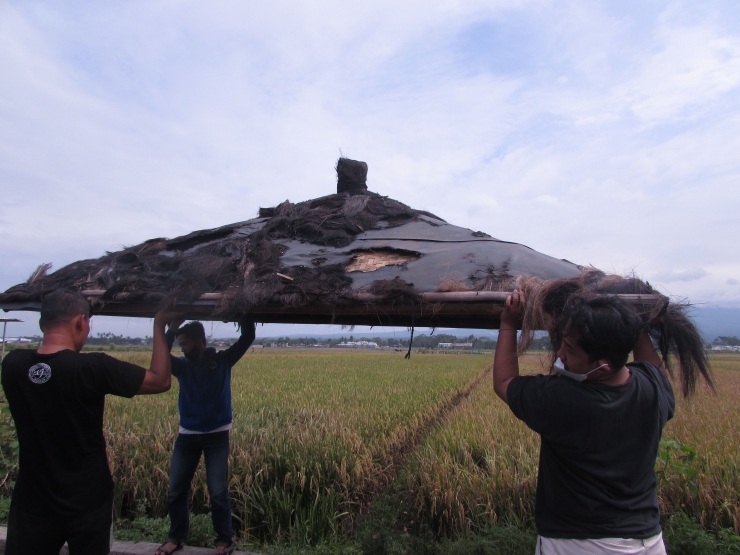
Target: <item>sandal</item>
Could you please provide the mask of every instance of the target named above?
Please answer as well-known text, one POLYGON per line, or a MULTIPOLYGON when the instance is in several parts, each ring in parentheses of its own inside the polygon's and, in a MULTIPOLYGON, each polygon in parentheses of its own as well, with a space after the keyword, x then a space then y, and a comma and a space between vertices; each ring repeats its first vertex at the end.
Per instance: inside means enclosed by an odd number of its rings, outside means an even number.
POLYGON ((155 555, 170 555, 179 550, 183 549, 184 545, 184 542, 177 543, 172 541, 168 540, 157 548, 155 555), (167 543, 175 544, 175 547, 169 551, 164 548, 167 543))
MULTIPOLYGON (((236 545, 233 541, 222 551, 215 551, 214 554, 217 555, 228 555, 232 554, 235 550, 236 549, 236 545)), ((225 544, 219 544, 215 547, 225 546, 225 544)))

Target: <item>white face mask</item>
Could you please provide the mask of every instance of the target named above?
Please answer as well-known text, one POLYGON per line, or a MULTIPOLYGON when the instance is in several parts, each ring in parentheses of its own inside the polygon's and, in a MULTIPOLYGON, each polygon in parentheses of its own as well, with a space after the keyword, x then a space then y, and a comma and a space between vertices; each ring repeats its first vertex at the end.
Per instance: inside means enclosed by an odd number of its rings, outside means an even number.
POLYGON ((578 382, 582 382, 586 379, 588 375, 608 365, 606 363, 584 374, 580 374, 572 372, 566 370, 563 363, 560 358, 558 358, 553 365, 554 370, 558 373, 570 378, 578 382))

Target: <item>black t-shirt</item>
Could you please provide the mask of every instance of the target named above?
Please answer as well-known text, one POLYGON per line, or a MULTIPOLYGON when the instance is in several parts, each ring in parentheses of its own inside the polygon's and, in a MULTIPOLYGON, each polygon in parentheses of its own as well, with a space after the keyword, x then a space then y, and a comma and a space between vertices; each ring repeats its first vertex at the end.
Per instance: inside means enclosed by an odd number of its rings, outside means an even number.
POLYGON ((535 519, 538 533, 545 538, 594 539, 610 537, 647 538, 660 533, 659 514, 654 467, 663 427, 674 414, 675 400, 670 383, 660 370, 648 362, 640 361, 628 365, 631 375, 626 383, 616 386, 587 381, 579 383, 567 377, 554 375, 523 376, 512 379, 506 393, 512 412, 542 437, 536 497, 535 519))
POLYGON ((46 355, 29 350, 15 350, 8 354, 2 364, 2 383, 16 427, 20 447, 19 472, 13 499, 25 510, 38 513, 74 516, 94 509, 102 505, 112 493, 113 484, 109 469, 103 432, 103 416, 106 393, 132 398, 143 384, 146 369, 118 360, 102 353, 79 353, 69 350, 46 355))

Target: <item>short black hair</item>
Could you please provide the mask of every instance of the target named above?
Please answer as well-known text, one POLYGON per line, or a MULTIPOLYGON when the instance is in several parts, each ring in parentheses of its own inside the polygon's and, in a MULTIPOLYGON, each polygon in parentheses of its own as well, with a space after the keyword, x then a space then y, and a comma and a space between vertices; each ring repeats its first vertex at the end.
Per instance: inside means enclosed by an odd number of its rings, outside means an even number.
POLYGON ((176 332, 176 336, 184 335, 190 339, 198 341, 199 340, 206 344, 206 336, 204 327, 202 323, 198 321, 193 321, 179 328, 176 332))
POLYGON ((77 316, 82 314, 89 318, 90 314, 90 305, 86 298, 76 291, 66 290, 57 290, 46 295, 42 300, 39 324, 42 329, 46 326, 51 326, 68 322, 77 316))
POLYGON ((614 296, 582 297, 577 295, 568 301, 559 320, 553 335, 553 348, 559 348, 563 337, 573 336, 578 346, 584 350, 593 360, 604 359, 609 360, 614 370, 624 366, 640 335, 643 325, 641 319, 632 308, 622 300, 614 296))

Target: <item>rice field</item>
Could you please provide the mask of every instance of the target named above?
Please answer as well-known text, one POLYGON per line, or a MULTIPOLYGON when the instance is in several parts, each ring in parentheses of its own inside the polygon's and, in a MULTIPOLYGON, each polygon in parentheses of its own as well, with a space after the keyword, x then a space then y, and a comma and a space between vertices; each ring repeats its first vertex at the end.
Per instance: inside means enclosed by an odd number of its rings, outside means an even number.
POLYGON ((716 395, 702 387, 696 396, 688 400, 679 399, 676 415, 668 424, 664 435, 695 449, 697 458, 686 465, 697 473, 695 478, 682 477, 678 471, 680 467, 668 469, 660 486, 660 499, 663 511, 670 514, 679 511, 686 512, 701 522, 706 528, 715 529, 719 526, 734 528, 736 533, 740 532, 740 356, 720 355, 710 359, 715 375, 716 395))
MULTIPOLYGON (((539 451, 539 437, 517 420, 493 391, 491 376, 487 374, 485 382, 475 389, 466 401, 453 409, 436 429, 423 440, 419 446, 407 459, 401 478, 410 516, 407 525, 421 532, 429 529, 437 535, 453 536, 490 523, 514 523, 533 519, 534 498, 539 451)), ((521 363, 521 373, 539 368, 539 363, 527 355, 521 363)))
MULTIPOLYGON (((296 539, 310 543, 351 528, 353 518, 374 493, 388 482, 394 458, 405 449, 416 433, 435 418, 438 412, 486 371, 490 359, 478 356, 414 355, 407 361, 398 353, 339 353, 308 351, 249 354, 234 368, 232 381, 234 421, 231 437, 231 494, 234 512, 241 525, 243 534, 265 540, 296 539)), ((169 458, 177 431, 177 384, 164 395, 108 400, 105 425, 109 445, 111 466, 116 483, 115 498, 119 516, 145 510, 151 516, 166 516, 169 458)), ((202 467, 196 476, 193 498, 195 513, 208 511, 205 474, 202 467)), ((146 353, 121 354, 132 362, 147 364, 146 353)))
MULTIPOLYGON (((356 517, 364 511, 376 492, 393 483, 393 492, 404 500, 408 528, 451 537, 494 523, 532 525, 539 438, 518 421, 492 392, 489 356, 415 354, 407 361, 398 353, 307 351, 269 351, 248 355, 235 367, 232 385, 234 404, 230 490, 241 535, 262 541, 293 540, 312 543, 350 532, 356 517)), ((717 395, 702 388, 692 400, 679 400, 676 417, 669 423, 664 435, 696 450, 693 460, 679 450, 666 447, 669 464, 659 464, 659 494, 664 516, 683 511, 709 528, 728 527, 740 530, 740 357, 724 356, 712 360, 717 382, 717 395)), ((169 457, 177 430, 177 385, 168 394, 127 399, 109 398, 105 418, 119 514, 125 516, 144 511, 151 516, 166 516, 169 457)), ((193 495, 194 513, 207 512, 208 501, 203 467, 197 474, 193 495)), ((545 360, 534 354, 522 358, 523 373, 542 372, 545 360)), ((120 353, 121 358, 147 364, 147 353, 120 353)))
MULTIPOLYGON (((437 534, 451 536, 495 522, 513 524, 534 521, 534 501, 540 438, 519 422, 495 395, 488 381, 447 416, 442 424, 430 434, 407 460, 402 478, 411 517, 416 529, 430 529, 437 534)), ((712 360, 716 381, 716 395, 702 385, 695 396, 688 400, 678 397, 676 414, 664 431, 663 435, 695 450, 694 460, 680 460, 686 455, 678 449, 666 447, 669 464, 657 464, 659 479, 659 499, 664 517, 683 511, 698 520, 708 529, 727 527, 740 531, 740 357, 721 356, 712 360)), ((537 373, 542 371, 544 359, 536 355, 527 355, 521 361, 521 373, 537 373)))

